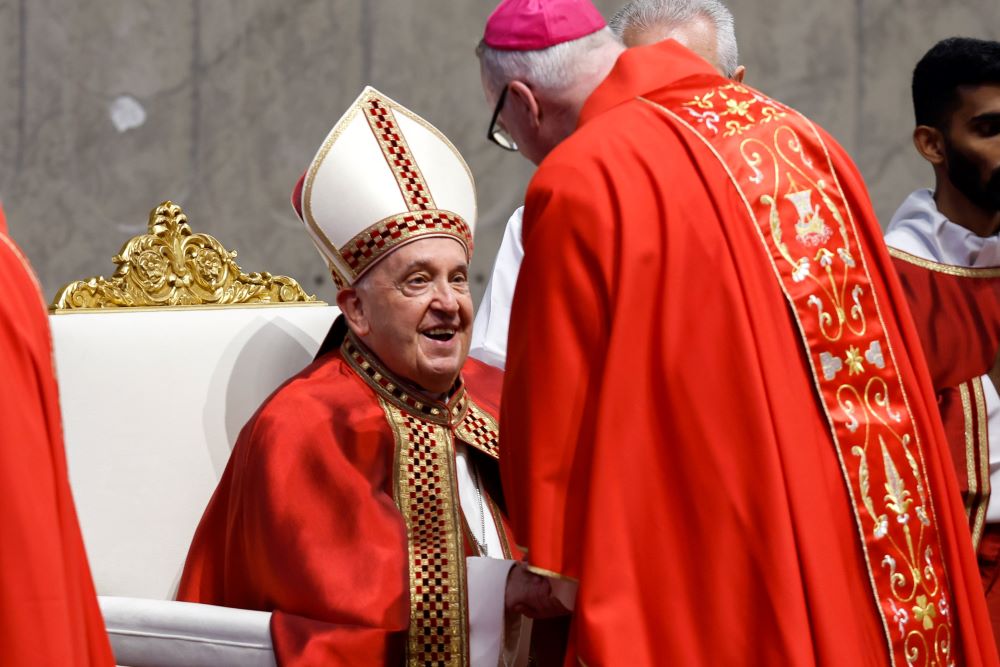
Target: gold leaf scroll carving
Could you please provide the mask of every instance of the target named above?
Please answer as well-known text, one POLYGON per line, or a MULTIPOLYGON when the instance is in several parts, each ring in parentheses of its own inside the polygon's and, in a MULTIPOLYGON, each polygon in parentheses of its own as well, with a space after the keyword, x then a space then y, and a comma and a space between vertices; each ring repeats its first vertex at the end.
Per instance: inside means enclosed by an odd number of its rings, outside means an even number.
POLYGON ((235 261, 236 252, 227 250, 218 240, 207 234, 193 233, 182 208, 169 200, 151 210, 147 234, 137 236, 128 241, 113 259, 118 268, 111 278, 98 277, 72 282, 59 291, 50 307, 51 310, 101 309, 129 307, 153 307, 256 304, 318 303, 314 296, 307 295, 295 279, 266 273, 245 273, 235 261))

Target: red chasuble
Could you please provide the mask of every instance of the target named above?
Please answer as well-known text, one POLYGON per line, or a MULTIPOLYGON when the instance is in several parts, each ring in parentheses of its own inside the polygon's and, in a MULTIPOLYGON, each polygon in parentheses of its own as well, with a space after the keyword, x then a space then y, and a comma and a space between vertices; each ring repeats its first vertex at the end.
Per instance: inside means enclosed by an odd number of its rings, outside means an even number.
POLYGON ((113 665, 112 654, 97 601, 69 487, 47 312, 39 287, 25 259, 10 238, 0 210, 0 284, 4 287, 0 304, 0 510, 0 664, 13 667, 47 665, 72 666, 113 665))
POLYGON ((961 490, 974 544, 983 560, 984 585, 989 594, 991 612, 994 616, 994 632, 1000 636, 1000 587, 995 586, 1000 558, 1000 535, 994 527, 990 529, 988 539, 983 539, 990 493, 989 448, 986 407, 981 378, 992 368, 1000 345, 1000 268, 970 268, 941 264, 916 257, 900 250, 890 249, 913 315, 931 373, 961 490))
POLYGON ((525 255, 513 306, 504 394, 504 482, 514 529, 533 566, 580 582, 567 665, 993 665, 998 664, 961 502, 925 364, 907 352, 920 346, 860 176, 846 154, 829 136, 793 110, 751 89, 719 77, 706 63, 673 41, 626 51, 583 108, 579 128, 542 163, 527 192, 524 223, 525 255))
MULTIPOLYGON (((427 403, 411 394, 350 334, 339 348, 327 353, 273 394, 243 429, 219 485, 196 532, 180 584, 178 600, 272 611, 271 632, 278 663, 283 667, 347 665, 468 665, 468 638, 465 561, 473 546, 459 503, 454 459, 456 442, 465 442, 481 476, 498 527, 505 524, 493 499, 499 498, 497 417, 502 373, 470 358, 463 370, 463 381, 447 404, 427 403)), ((510 557, 508 536, 502 531, 505 557, 510 557)))

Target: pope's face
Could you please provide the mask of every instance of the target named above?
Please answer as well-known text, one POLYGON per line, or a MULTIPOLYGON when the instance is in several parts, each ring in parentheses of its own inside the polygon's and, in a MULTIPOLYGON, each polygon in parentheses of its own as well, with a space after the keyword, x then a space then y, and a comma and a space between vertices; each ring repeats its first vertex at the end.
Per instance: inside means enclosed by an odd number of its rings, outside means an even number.
POLYGON ((467 357, 470 344, 473 309, 468 282, 468 263, 464 247, 457 240, 436 237, 414 241, 399 248, 377 263, 355 288, 342 291, 338 300, 352 330, 392 372, 432 394, 443 394, 453 386, 467 357))
POLYGON ((956 111, 951 115, 947 130, 944 134, 944 144, 948 177, 957 190, 978 207, 991 213, 1000 212, 1000 85, 984 85, 959 89, 960 104, 956 111))

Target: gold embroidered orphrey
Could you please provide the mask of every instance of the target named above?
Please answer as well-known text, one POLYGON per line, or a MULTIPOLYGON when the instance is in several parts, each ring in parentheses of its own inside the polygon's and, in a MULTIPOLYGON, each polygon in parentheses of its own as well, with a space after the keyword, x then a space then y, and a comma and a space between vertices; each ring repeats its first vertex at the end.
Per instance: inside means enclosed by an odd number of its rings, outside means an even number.
POLYGON ((989 446, 987 426, 988 421, 984 391, 981 377, 959 384, 959 394, 963 409, 967 489, 965 511, 968 519, 974 548, 978 549, 985 527, 987 510, 991 493, 990 483, 989 446))
POLYGON ((848 489, 892 665, 947 666, 956 662, 949 587, 920 440, 899 374, 855 221, 819 130, 797 112, 743 85, 728 83, 687 98, 658 103, 642 98, 689 132, 690 141, 703 143, 722 164, 740 195, 770 263, 796 319, 848 489))
MULTIPOLYGON (((467 599, 463 515, 460 507, 455 466, 455 440, 460 440, 493 458, 499 458, 499 438, 495 420, 471 400, 463 385, 456 390, 447 404, 428 403, 411 394, 349 333, 341 347, 341 353, 350 366, 376 393, 395 436, 394 499, 407 529, 410 594, 410 620, 407 643, 407 664, 411 666, 469 667, 467 599)), ((496 518, 497 531, 503 536, 502 523, 496 518)), ((504 544, 505 555, 509 558, 509 549, 504 544)))
POLYGON ((138 307, 259 304, 322 303, 306 293, 294 279, 265 273, 244 273, 235 260, 237 253, 226 249, 218 240, 207 234, 193 234, 182 208, 169 200, 151 210, 147 234, 137 236, 128 241, 113 259, 118 268, 111 278, 97 277, 71 282, 58 292, 50 307, 52 311, 138 307))

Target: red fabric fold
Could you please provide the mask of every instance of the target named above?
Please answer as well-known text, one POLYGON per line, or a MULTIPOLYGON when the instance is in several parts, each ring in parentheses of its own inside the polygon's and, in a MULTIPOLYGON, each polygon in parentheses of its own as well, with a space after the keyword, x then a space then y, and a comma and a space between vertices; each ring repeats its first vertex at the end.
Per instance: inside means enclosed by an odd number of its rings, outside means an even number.
POLYGON ((6 234, 6 226, 0 210, 0 283, 5 287, 0 305, 0 487, 4 490, 0 508, 0 663, 12 667, 45 665, 106 666, 114 662, 97 601, 69 484, 47 313, 36 280, 20 252, 6 234))

